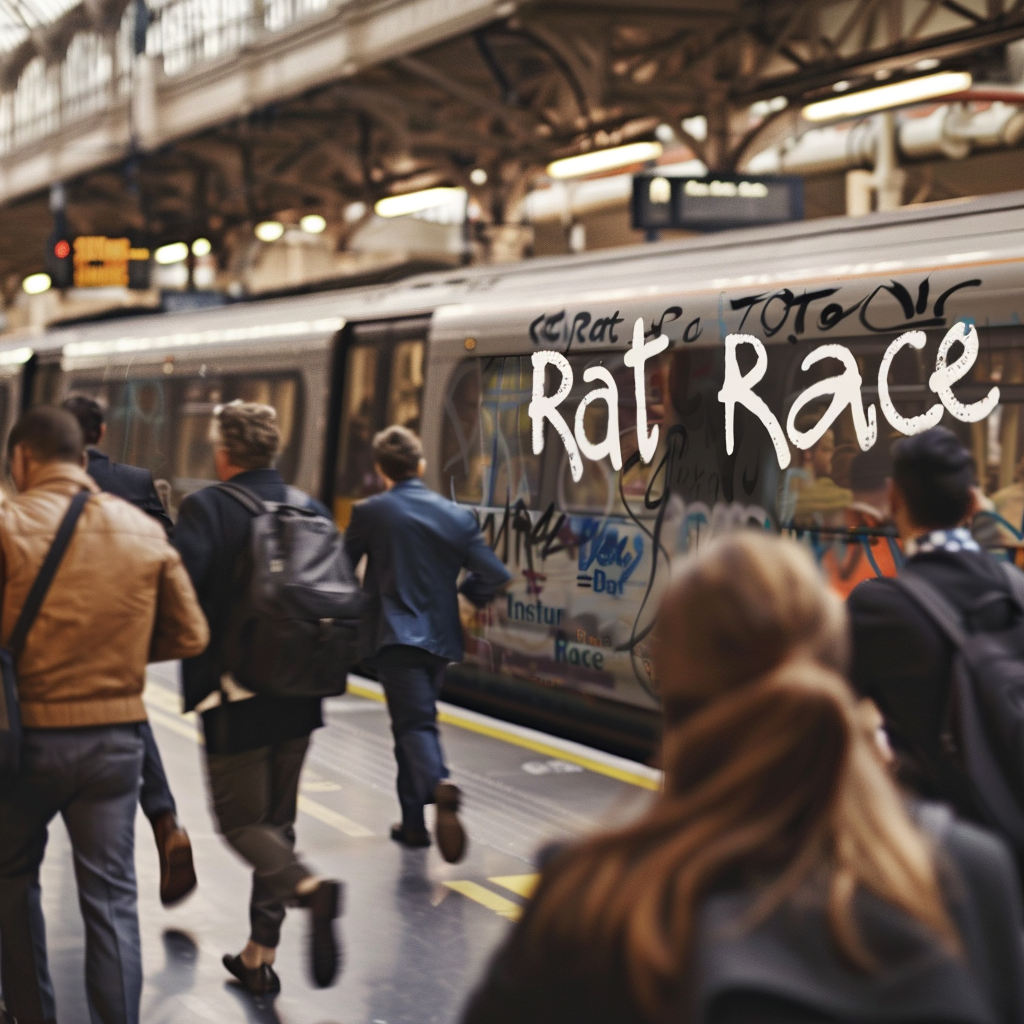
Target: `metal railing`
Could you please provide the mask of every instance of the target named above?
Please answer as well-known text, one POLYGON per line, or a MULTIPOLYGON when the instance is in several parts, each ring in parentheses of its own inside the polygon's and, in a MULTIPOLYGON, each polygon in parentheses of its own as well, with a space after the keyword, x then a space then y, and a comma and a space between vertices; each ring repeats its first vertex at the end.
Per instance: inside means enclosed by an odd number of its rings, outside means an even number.
MULTIPOLYGON (((86 31, 74 37, 61 63, 48 66, 41 56, 28 63, 13 91, 0 93, 0 157, 74 125, 81 119, 125 102, 131 95, 136 42, 136 5, 129 6, 116 33, 107 37, 86 31)), ((160 61, 165 76, 182 75, 208 62, 237 52, 267 33, 278 32, 349 0, 149 0, 148 23, 145 32, 145 54, 160 61)))

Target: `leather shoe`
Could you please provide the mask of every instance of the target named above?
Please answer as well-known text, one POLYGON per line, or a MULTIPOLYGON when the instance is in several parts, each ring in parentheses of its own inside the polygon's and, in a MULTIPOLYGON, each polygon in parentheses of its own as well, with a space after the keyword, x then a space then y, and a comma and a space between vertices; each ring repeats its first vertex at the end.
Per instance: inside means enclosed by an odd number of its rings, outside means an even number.
POLYGON ((335 930, 335 920, 342 913, 343 887, 341 883, 331 880, 324 880, 319 883, 316 888, 298 898, 298 904, 310 910, 309 953, 309 963, 314 984, 321 989, 330 986, 335 980, 341 969, 342 955, 341 945, 335 930))
POLYGON ((167 812, 154 820, 153 827, 160 860, 160 897, 163 905, 169 907, 181 901, 195 889, 197 884, 191 845, 187 832, 181 827, 173 813, 167 812))
POLYGON ((428 832, 424 829, 409 828, 401 824, 396 824, 391 827, 390 838, 394 841, 411 848, 423 848, 431 846, 431 842, 428 832))
POLYGON ((436 817, 435 831, 438 847, 445 861, 456 864, 464 857, 467 844, 466 835, 458 816, 461 798, 461 793, 457 786, 447 781, 441 781, 435 789, 436 817))
POLYGON ((264 964, 255 969, 249 968, 243 963, 240 956, 232 956, 226 953, 222 959, 223 965, 241 984, 246 991, 253 995, 268 995, 280 993, 281 985, 279 977, 269 964, 264 964))

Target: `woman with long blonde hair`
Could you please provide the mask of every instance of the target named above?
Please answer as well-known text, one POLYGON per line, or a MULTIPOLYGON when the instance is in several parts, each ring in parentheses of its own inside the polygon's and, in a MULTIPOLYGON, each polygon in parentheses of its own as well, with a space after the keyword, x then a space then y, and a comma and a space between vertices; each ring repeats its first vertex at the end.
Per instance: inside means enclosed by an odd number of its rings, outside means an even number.
POLYGON ((1009 855, 998 840, 933 808, 908 809, 892 783, 868 721, 843 678, 847 647, 845 612, 804 550, 788 540, 742 531, 718 540, 686 562, 663 602, 656 634, 656 656, 664 706, 664 789, 640 820, 559 851, 549 859, 531 904, 465 1012, 464 1024, 662 1024, 785 1024, 849 1021, 990 1024, 1024 1021, 1020 899, 1009 855))

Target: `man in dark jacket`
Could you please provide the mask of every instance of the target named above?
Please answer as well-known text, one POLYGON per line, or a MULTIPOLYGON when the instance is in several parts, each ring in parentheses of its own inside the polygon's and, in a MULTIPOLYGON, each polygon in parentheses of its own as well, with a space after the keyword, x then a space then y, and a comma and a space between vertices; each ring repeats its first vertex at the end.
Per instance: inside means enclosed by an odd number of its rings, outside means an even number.
MULTIPOLYGON (((275 993, 281 984, 272 967, 287 904, 294 903, 311 910, 310 955, 315 983, 329 986, 337 974, 339 950, 334 930, 341 894, 340 883, 315 876, 294 853, 299 778, 313 730, 323 725, 320 699, 259 696, 244 690, 224 668, 222 651, 234 594, 235 567, 248 542, 252 514, 226 491, 215 486, 198 491, 182 501, 174 539, 210 624, 211 642, 205 653, 182 663, 185 710, 200 710, 205 738, 205 757, 214 813, 224 838, 253 868, 249 941, 239 956, 224 955, 224 966, 253 994, 275 993)), ((293 501, 279 472, 272 465, 281 441, 273 407, 237 401, 219 409, 214 420, 215 465, 219 480, 242 486, 266 502, 293 501)), ((310 507, 327 516, 325 508, 304 496, 310 507)))
POLYGON ((391 830, 392 839, 410 847, 424 847, 430 842, 425 826, 424 805, 437 804, 436 833, 441 855, 451 863, 460 860, 465 850, 465 835, 457 815, 460 793, 448 779, 436 722, 436 702, 448 663, 463 659, 463 637, 457 598, 458 576, 464 568, 470 572, 459 590, 479 607, 487 603, 511 579, 508 570, 485 542, 472 512, 432 492, 421 481, 425 466, 420 440, 406 428, 394 425, 378 434, 372 442, 377 468, 389 489, 355 505, 345 537, 346 550, 353 566, 367 555, 364 588, 370 599, 368 614, 368 649, 374 656, 391 718, 398 769, 397 789, 403 820, 391 830))
MULTIPOLYGON (((145 745, 139 802, 154 832, 160 860, 160 897, 166 907, 182 901, 197 885, 190 838, 177 819, 177 808, 151 726, 146 722, 139 727, 145 745)), ((150 470, 113 462, 95 447, 102 441, 106 431, 103 409, 97 401, 84 395, 75 395, 64 401, 63 408, 74 416, 82 429, 88 460, 87 471, 101 490, 124 499, 157 520, 170 537, 173 524, 156 492, 150 470)))
POLYGON ((83 395, 73 395, 63 402, 63 407, 74 415, 82 428, 86 443, 88 461, 87 470, 103 491, 114 494, 128 501, 161 523, 169 537, 173 530, 173 523, 156 490, 152 474, 148 469, 115 462, 97 447, 103 440, 106 434, 106 425, 102 406, 95 400, 83 395))
MULTIPOLYGON (((951 687, 952 644, 915 600, 890 578, 862 582, 848 598, 853 644, 852 682, 863 695, 872 699, 882 712, 897 757, 901 780, 920 795, 950 802, 962 816, 978 821, 983 820, 964 781, 942 769, 947 757, 941 738, 946 729, 951 687)), ((976 542, 967 526, 976 511, 973 456, 950 431, 937 427, 894 444, 891 495, 892 516, 902 541, 908 567, 935 587, 960 611, 969 630, 992 631, 1007 628, 1015 614, 1006 573, 976 542), (1008 600, 991 602, 992 594, 1005 594, 1008 600)))

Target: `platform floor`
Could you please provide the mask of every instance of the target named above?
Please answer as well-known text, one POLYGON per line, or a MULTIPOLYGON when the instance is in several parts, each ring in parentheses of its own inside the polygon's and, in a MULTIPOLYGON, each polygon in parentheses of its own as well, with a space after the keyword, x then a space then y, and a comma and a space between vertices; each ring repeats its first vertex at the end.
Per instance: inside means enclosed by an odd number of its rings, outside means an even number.
MULTIPOLYGON (((347 882, 347 907, 342 923, 346 965, 339 984, 328 990, 314 990, 305 974, 305 914, 293 910, 286 922, 277 964, 284 991, 274 999, 254 1000, 231 981, 220 963, 223 952, 237 953, 247 938, 248 871, 217 836, 209 813, 194 716, 180 716, 176 664, 153 667, 145 698, 183 820, 193 839, 199 890, 179 907, 166 911, 158 901, 158 862, 150 828, 140 812, 137 824, 137 858, 145 980, 142 1017, 145 1024, 276 1022, 284 1024, 446 1024, 457 1020, 461 1006, 530 893, 535 852, 545 844, 640 812, 658 782, 650 769, 456 708, 442 709, 442 733, 451 774, 464 791, 464 820, 470 839, 469 855, 461 865, 445 865, 436 850, 404 850, 388 839, 388 829, 398 815, 388 719, 376 684, 355 680, 348 695, 327 702, 327 727, 316 733, 303 779, 297 828, 299 849, 315 871, 347 882)), ((88 1024, 83 975, 83 937, 67 838, 59 819, 53 824, 43 876, 45 914, 61 1024, 88 1024)))

